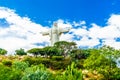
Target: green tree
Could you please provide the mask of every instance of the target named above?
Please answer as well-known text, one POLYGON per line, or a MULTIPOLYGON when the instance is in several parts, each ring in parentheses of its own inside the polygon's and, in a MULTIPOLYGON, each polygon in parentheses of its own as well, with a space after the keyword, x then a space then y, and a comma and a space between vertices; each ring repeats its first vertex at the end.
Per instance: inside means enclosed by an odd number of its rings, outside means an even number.
POLYGON ((61 41, 57 42, 54 44, 54 47, 58 48, 61 52, 62 56, 63 54, 64 56, 65 57, 70 54, 72 50, 77 48, 76 45, 76 43, 74 42, 61 41))
POLYGON ((37 55, 44 55, 44 52, 42 48, 33 48, 27 51, 27 52, 32 54, 37 57, 37 55))
POLYGON ((109 47, 105 46, 99 49, 95 49, 91 50, 90 55, 91 53, 90 57, 87 58, 84 63, 84 67, 87 69, 98 72, 99 74, 103 74, 104 78, 106 79, 104 80, 119 80, 120 78, 120 69, 116 66, 116 62, 114 61, 118 58, 114 56, 118 56, 117 55, 119 56, 119 54, 120 56, 119 51, 114 50, 116 49, 109 47), (117 53, 115 52, 119 52, 117 53))
POLYGON ((21 48, 17 50, 15 50, 15 51, 17 55, 24 55, 28 54, 24 51, 25 50, 21 48))
POLYGON ((53 56, 59 56, 60 54, 60 50, 58 48, 54 47, 46 46, 48 47, 45 47, 43 48, 45 55, 52 57, 53 56))
POLYGON ((0 55, 4 55, 8 53, 7 52, 5 49, 0 48, 0 55))
POLYGON ((85 59, 90 55, 86 50, 78 49, 74 49, 76 50, 72 50, 71 53, 71 57, 77 59, 85 59))
POLYGON ((74 62, 66 68, 65 72, 61 75, 57 75, 55 80, 83 80, 82 71, 77 69, 75 63, 74 62))

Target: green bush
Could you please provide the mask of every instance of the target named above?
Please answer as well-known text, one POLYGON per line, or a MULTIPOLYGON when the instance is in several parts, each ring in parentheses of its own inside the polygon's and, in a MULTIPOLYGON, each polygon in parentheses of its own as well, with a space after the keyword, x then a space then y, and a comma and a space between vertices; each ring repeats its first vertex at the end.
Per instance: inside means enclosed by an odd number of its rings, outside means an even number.
POLYGON ((5 65, 0 65, 0 80, 20 80, 22 75, 21 76, 21 72, 17 70, 15 70, 10 67, 4 66, 5 65))
POLYGON ((16 62, 13 62, 12 68, 16 69, 17 70, 23 71, 29 66, 28 63, 23 62, 19 61, 14 61, 16 62))
POLYGON ((83 80, 82 73, 82 71, 77 69, 74 62, 73 64, 72 62, 72 64, 68 66, 63 74, 60 74, 56 76, 55 80, 83 80))
POLYGON ((61 69, 65 69, 69 64, 70 66, 71 62, 70 60, 65 60, 61 61, 51 61, 50 68, 56 70, 61 69))
POLYGON ((52 56, 52 60, 54 60, 59 61, 64 60, 64 56, 52 56))
POLYGON ((36 58, 27 56, 28 57, 25 57, 23 61, 26 62, 27 62, 31 65, 34 65, 37 61, 37 59, 36 58))
POLYGON ((75 63, 73 62, 72 64, 67 67, 64 74, 63 75, 66 79, 73 80, 82 80, 83 79, 82 75, 82 71, 77 69, 75 63))
POLYGON ((58 61, 60 62, 56 61, 52 61, 50 67, 50 68, 55 70, 60 69, 64 68, 63 67, 62 62, 58 61))
POLYGON ((46 58, 44 58, 39 61, 47 67, 50 67, 51 63, 51 60, 46 58))
POLYGON ((12 65, 12 61, 10 60, 3 60, 2 63, 3 65, 10 66, 12 65))
POLYGON ((81 59, 76 61, 75 60, 76 66, 77 68, 81 69, 85 68, 83 67, 84 61, 86 59, 81 59))
POLYGON ((65 69, 71 62, 71 61, 67 59, 68 60, 64 60, 60 61, 54 60, 44 58, 39 61, 47 67, 47 68, 56 69, 54 70, 61 69, 65 69))
POLYGON ((30 67, 26 69, 23 77, 22 76, 22 80, 49 80, 49 78, 51 74, 52 73, 49 73, 46 69, 45 71, 42 65, 42 67, 36 66, 32 66, 34 67, 30 67))
POLYGON ((55 56, 54 59, 46 58, 36 57, 38 58, 33 57, 29 58, 31 57, 26 57, 23 61, 27 62, 31 65, 35 65, 44 64, 47 68, 56 69, 64 69, 71 63, 71 59, 69 58, 63 59, 65 60, 60 60, 62 58, 64 57, 60 57, 58 61, 57 59, 59 58, 55 59, 57 58, 55 56))
POLYGON ((50 61, 50 59, 46 58, 36 57, 38 58, 34 57, 27 57, 22 61, 27 62, 31 65, 38 65, 42 63, 43 64, 47 67, 49 67, 50 61))

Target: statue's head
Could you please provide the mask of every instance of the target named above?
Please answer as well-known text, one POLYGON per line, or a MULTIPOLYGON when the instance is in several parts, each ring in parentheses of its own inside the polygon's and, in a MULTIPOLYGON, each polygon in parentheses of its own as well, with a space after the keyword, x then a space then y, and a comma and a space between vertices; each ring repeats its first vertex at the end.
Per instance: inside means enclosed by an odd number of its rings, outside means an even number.
POLYGON ((54 22, 53 24, 56 28, 58 26, 57 23, 58 22, 54 22))

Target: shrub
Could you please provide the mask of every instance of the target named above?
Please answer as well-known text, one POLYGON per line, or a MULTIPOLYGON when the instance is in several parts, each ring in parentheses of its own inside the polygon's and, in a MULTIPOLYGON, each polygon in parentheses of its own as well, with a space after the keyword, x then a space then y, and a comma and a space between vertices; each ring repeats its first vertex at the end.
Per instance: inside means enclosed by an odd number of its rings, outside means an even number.
POLYGON ((41 68, 37 66, 32 66, 34 67, 27 68, 25 71, 25 73, 23 77, 22 76, 22 80, 48 80, 51 74, 47 71, 42 68, 41 68))
POLYGON ((71 64, 71 61, 67 59, 66 61, 66 59, 62 61, 51 61, 51 63, 50 68, 53 69, 57 70, 58 69, 64 69, 69 65, 71 64))
POLYGON ((50 63, 50 59, 46 58, 36 57, 38 58, 32 57, 27 57, 22 61, 27 62, 31 65, 38 65, 42 63, 43 64, 47 67, 49 67, 50 63))
MULTIPOLYGON (((48 58, 43 58, 39 57, 37 58, 33 57, 29 58, 31 57, 26 57, 23 61, 27 62, 31 65, 35 65, 44 64, 47 68, 56 69, 64 69, 71 63, 71 59, 69 58, 67 58, 63 60, 59 61, 62 57, 61 56, 59 60, 56 60, 56 56, 53 60, 48 58), (54 61, 54 59, 55 59, 55 60, 54 61)), ((58 58, 57 57, 57 59, 58 59, 58 58)))
POLYGON ((75 61, 76 65, 77 68, 81 69, 85 68, 83 67, 84 59, 80 59, 80 60, 75 61))
POLYGON ((75 63, 73 63, 67 67, 64 73, 56 76, 55 80, 83 80, 82 73, 82 71, 77 69, 75 65, 75 63))
POLYGON ((52 60, 60 61, 65 59, 64 58, 63 56, 62 56, 52 56, 52 60))
POLYGON ((36 60, 37 59, 32 57, 26 56, 28 57, 25 57, 23 61, 26 62, 27 62, 31 65, 35 64, 36 60))
POLYGON ((19 58, 18 57, 11 55, 10 55, 6 57, 10 60, 12 60, 19 58))
POLYGON ((12 61, 10 60, 3 60, 2 63, 3 65, 10 66, 12 65, 12 61))
POLYGON ((49 67, 51 65, 51 61, 52 60, 45 58, 44 58, 39 61, 47 67, 49 67))
POLYGON ((12 66, 14 69, 18 70, 23 71, 28 67, 28 63, 23 62, 19 61, 15 61, 12 66))
POLYGON ((21 79, 21 75, 20 71, 12 69, 12 68, 2 65, 0 65, 0 80, 20 80, 21 79))
POLYGON ((44 64, 39 64, 38 66, 40 70, 46 70, 47 69, 44 64))

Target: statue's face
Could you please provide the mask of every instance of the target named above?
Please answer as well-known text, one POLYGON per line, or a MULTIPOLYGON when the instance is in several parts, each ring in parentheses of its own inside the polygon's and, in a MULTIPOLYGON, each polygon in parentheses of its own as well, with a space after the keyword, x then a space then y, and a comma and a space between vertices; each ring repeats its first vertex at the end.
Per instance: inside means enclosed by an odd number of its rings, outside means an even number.
POLYGON ((55 21, 54 26, 57 27, 57 23, 55 21))

